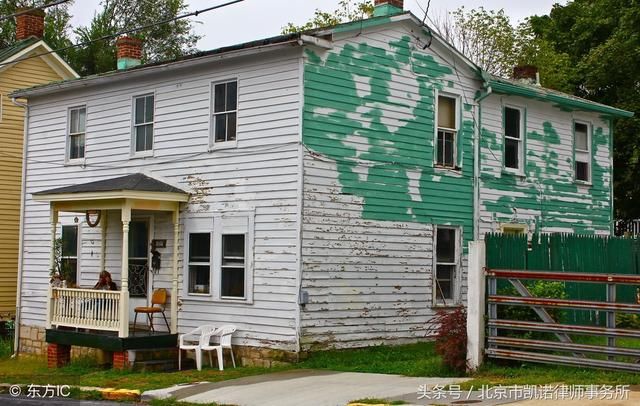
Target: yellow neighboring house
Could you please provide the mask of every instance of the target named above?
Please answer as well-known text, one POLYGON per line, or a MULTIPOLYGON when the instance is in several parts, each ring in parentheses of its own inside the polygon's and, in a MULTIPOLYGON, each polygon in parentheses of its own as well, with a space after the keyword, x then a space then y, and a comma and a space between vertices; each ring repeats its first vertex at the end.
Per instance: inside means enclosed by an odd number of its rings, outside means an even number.
POLYGON ((10 318, 15 314, 19 251, 19 239, 23 145, 25 108, 14 103, 7 95, 15 90, 77 77, 77 73, 53 51, 42 39, 44 24, 44 11, 34 10, 16 17, 16 42, 8 47, 0 49, 0 320, 10 318))

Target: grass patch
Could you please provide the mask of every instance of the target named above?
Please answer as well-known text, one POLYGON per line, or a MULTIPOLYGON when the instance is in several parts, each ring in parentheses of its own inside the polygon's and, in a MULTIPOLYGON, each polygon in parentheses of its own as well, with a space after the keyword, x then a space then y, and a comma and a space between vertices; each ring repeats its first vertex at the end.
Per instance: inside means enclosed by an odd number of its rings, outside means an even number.
POLYGON ((0 338, 0 359, 4 359, 10 357, 13 353, 13 340, 10 338, 0 338))
POLYGON ((355 400, 348 403, 350 404, 354 404, 352 403, 360 404, 383 405, 403 405, 407 404, 406 402, 399 400, 394 401, 390 401, 385 399, 370 398, 366 398, 364 399, 355 400))
POLYGON ((155 399, 147 403, 151 406, 226 406, 221 404, 213 403, 195 403, 179 401, 171 398, 169 399, 155 399))

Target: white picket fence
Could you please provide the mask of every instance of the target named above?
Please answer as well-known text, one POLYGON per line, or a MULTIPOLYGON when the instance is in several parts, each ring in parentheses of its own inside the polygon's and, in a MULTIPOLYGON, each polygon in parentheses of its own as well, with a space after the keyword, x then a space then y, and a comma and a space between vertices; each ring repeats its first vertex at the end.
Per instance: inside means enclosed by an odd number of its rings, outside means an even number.
POLYGON ((122 324, 121 315, 121 304, 124 302, 121 291, 112 291, 88 289, 64 288, 51 287, 49 291, 49 300, 47 326, 60 326, 84 328, 109 331, 121 331, 122 324))

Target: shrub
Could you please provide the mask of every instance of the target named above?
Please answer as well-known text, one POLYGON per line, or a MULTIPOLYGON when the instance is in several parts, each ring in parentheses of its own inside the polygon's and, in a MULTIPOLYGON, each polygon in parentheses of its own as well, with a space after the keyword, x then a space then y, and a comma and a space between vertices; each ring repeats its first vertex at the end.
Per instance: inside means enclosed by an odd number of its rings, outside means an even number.
POLYGON ((428 329, 435 332, 435 349, 437 354, 441 356, 444 365, 459 373, 464 373, 467 368, 467 334, 466 325, 467 315, 466 311, 462 306, 452 311, 440 310, 433 320, 432 328, 428 329))

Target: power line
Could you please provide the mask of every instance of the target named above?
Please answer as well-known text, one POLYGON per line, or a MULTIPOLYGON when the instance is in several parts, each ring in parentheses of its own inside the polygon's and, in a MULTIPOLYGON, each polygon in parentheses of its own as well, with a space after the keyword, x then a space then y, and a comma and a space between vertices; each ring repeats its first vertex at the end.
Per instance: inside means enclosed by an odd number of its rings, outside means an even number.
POLYGON ((58 49, 37 54, 38 55, 25 56, 10 62, 0 63, 0 67, 17 63, 26 60, 36 58, 53 53, 57 53, 78 47, 83 47, 98 41, 102 41, 154 27, 160 25, 169 23, 189 17, 194 16, 225 7, 245 1, 243 0, 234 0, 229 2, 177 16, 172 18, 122 31, 116 33, 103 36, 95 39, 82 42, 58 49))
POLYGON ((19 11, 15 13, 3 16, 0 16, 0 22, 3 21, 16 17, 21 15, 30 13, 32 11, 44 9, 63 4, 68 2, 72 0, 56 0, 56 1, 36 7, 34 7, 30 9, 19 11))

